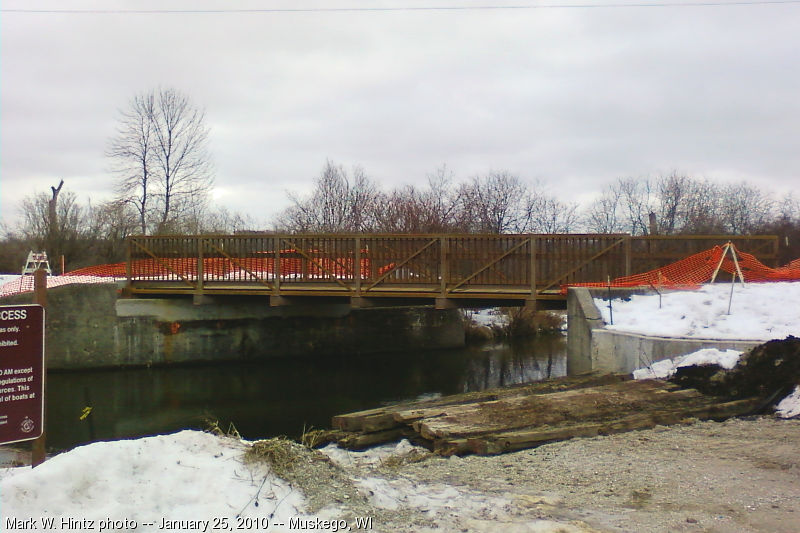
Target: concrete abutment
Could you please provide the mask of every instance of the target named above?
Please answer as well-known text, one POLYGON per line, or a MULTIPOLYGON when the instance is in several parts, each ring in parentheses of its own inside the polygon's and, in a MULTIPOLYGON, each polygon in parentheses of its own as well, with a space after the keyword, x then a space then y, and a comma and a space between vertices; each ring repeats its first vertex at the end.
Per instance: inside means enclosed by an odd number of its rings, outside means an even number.
MULTIPOLYGON (((567 371, 569 375, 592 371, 609 372, 631 372, 635 369, 645 367, 657 361, 690 353, 705 348, 730 349, 745 351, 763 343, 761 341, 649 336, 606 329, 600 312, 594 302, 594 298, 607 297, 608 289, 579 288, 569 288, 567 299, 568 322, 567 357, 567 371)), ((644 294, 652 292, 646 289, 612 288, 611 298, 623 298, 635 294, 644 294)))

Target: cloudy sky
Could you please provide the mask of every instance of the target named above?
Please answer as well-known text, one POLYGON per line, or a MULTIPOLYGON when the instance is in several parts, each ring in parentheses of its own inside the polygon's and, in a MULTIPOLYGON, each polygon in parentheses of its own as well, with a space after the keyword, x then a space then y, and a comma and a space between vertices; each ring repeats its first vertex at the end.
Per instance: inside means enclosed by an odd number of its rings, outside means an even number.
POLYGON ((306 192, 328 158, 347 167, 358 165, 384 187, 426 183, 426 176, 444 163, 461 179, 494 170, 506 170, 543 183, 564 200, 585 200, 619 176, 655 176, 675 170, 724 182, 746 180, 781 194, 800 188, 800 0, 740 2, 725 0, 685 6, 699 0, 657 0, 658 6, 642 0, 386 0, 216 0, 125 1, 5 0, 0 6, 0 219, 13 223, 21 199, 65 180, 65 188, 92 202, 109 199, 113 186, 104 152, 120 114, 135 94, 159 87, 177 88, 206 111, 216 175, 216 203, 266 221, 287 205, 286 191, 306 192))

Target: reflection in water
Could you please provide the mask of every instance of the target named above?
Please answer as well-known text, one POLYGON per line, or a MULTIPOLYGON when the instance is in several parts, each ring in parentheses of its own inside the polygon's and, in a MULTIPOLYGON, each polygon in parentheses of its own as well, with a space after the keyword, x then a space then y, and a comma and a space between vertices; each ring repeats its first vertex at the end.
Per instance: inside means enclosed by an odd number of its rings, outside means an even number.
POLYGON ((566 375, 566 344, 563 336, 536 339, 531 341, 483 347, 485 356, 472 358, 467 365, 462 391, 469 392, 522 383, 527 383, 566 375))
POLYGON ((208 420, 216 420, 224 430, 232 423, 243 437, 253 439, 281 435, 298 437, 305 428, 327 428, 333 415, 432 394, 449 394, 540 380, 566 374, 565 340, 562 336, 535 339, 524 342, 452 350, 401 354, 381 354, 315 358, 279 358, 259 363, 62 373, 50 373, 48 377, 48 446, 54 449, 66 449, 81 443, 162 433, 188 428, 206 428, 208 420), (92 407, 91 414, 82 421, 81 416, 86 406, 92 407))

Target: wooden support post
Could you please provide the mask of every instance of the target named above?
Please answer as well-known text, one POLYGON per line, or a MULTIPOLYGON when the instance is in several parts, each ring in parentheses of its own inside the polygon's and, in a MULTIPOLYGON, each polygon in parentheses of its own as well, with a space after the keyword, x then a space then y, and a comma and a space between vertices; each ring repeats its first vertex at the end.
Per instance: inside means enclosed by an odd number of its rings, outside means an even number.
MULTIPOLYGON (((446 299, 447 291, 446 292, 448 273, 448 242, 445 236, 441 236, 440 239, 440 299, 446 299)), ((438 305, 438 298, 437 301, 437 309, 438 305)))
POLYGON ((435 300, 435 309, 440 310, 457 308, 458 307, 455 302, 451 299, 442 297, 436 297, 435 300))
POLYGON ((280 294, 280 282, 282 273, 281 270, 281 237, 273 237, 273 249, 274 247, 273 256, 273 288, 274 286, 273 296, 278 297, 280 294))
MULTIPOLYGON (((41 436, 32 442, 31 466, 35 467, 44 462, 46 457, 46 422, 47 400, 47 343, 45 339, 45 351, 44 364, 42 370, 43 394, 42 400, 43 404, 42 432, 41 436)), ((47 304, 47 275, 46 271, 40 268, 34 272, 34 296, 33 303, 40 305, 46 310, 47 304)), ((45 331, 46 333, 47 315, 45 310, 45 331)))
POLYGON ((730 247, 730 241, 722 247, 722 253, 720 257, 719 261, 713 273, 711 278, 710 283, 714 283, 720 269, 723 263, 725 257, 730 247))
POLYGON ((204 268, 204 241, 202 237, 198 237, 197 266, 197 274, 196 287, 193 302, 194 305, 199 305, 203 303, 203 290, 204 268))
POLYGON ((357 309, 361 308, 374 307, 375 303, 373 299, 361 296, 352 296, 350 299, 350 304, 352 308, 357 309))
POLYGON ((630 276, 632 267, 631 265, 632 253, 632 248, 631 237, 632 236, 628 235, 624 243, 625 265, 625 276, 630 276))
POLYGON ((126 259, 126 273, 127 281, 126 290, 123 291, 123 295, 130 296, 132 293, 132 257, 133 237, 129 237, 127 240, 126 259))
POLYGON ((537 280, 536 257, 537 240, 535 236, 531 235, 529 238, 529 263, 530 289, 531 293, 525 302, 525 307, 532 309, 535 311, 537 306, 537 280))
POLYGON ((355 291, 356 297, 361 297, 361 246, 359 237, 355 237, 354 264, 353 273, 354 271, 354 277, 355 291))
POLYGON ((287 298, 277 295, 270 295, 270 307, 277 307, 289 305, 290 303, 287 298))

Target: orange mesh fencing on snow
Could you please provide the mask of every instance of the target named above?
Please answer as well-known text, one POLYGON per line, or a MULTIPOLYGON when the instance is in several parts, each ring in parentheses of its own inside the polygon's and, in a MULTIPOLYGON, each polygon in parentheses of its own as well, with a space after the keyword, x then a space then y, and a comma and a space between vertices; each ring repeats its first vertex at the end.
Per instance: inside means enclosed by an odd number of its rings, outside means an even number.
MULTIPOLYGON (((209 280, 235 279, 239 280, 272 279, 275 274, 275 258, 270 257, 228 258, 211 257, 202 259, 203 278, 209 280)), ((303 278, 322 279, 331 278, 350 279, 355 277, 354 258, 318 257, 311 259, 300 257, 280 257, 278 275, 284 278, 303 278)), ((192 257, 150 259, 131 261, 131 276, 135 279, 161 279, 173 277, 191 279, 197 279, 199 272, 199 259, 192 257)), ((126 263, 115 263, 82 268, 70 272, 65 275, 79 275, 127 278, 126 263)), ((362 279, 366 279, 370 274, 371 262, 369 258, 361 258, 360 263, 360 271, 362 279)), ((377 268, 377 274, 382 275, 393 267, 394 263, 377 268)), ((290 255, 297 253, 293 250, 285 250, 280 253, 290 255)))
MULTIPOLYGON (((729 243, 724 246, 717 246, 660 268, 643 273, 615 278, 610 283, 610 287, 628 287, 647 286, 670 287, 697 287, 701 284, 710 281, 717 270, 732 274, 736 273, 736 266, 730 253, 725 253, 728 246, 734 253, 745 281, 752 282, 781 281, 800 281, 800 259, 797 259, 782 267, 772 268, 761 263, 754 255, 736 250, 733 244, 729 243)), ((609 282, 592 282, 562 285, 561 292, 565 295, 568 287, 609 287, 609 282)))
POLYGON ((66 273, 63 275, 72 276, 96 276, 103 277, 126 278, 126 263, 114 263, 112 264, 107 264, 91 266, 78 269, 66 273))

